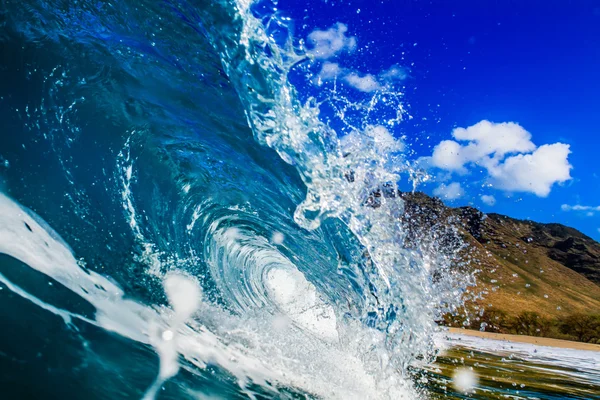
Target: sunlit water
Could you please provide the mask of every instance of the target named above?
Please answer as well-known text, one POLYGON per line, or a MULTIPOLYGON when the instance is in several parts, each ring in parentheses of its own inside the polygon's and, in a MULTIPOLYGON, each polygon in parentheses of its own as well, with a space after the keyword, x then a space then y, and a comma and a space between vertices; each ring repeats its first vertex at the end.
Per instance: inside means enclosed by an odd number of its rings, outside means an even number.
MULTIPOLYGON (((0 7, 3 52, 1 106, 0 283, 2 326, 0 354, 4 398, 303 398, 412 399, 451 393, 444 377, 459 356, 486 369, 495 379, 478 370, 474 396, 522 395, 543 398, 592 398, 597 380, 576 362, 558 365, 533 357, 514 363, 500 360, 508 355, 493 347, 465 358, 458 349, 439 355, 436 318, 459 307, 474 278, 452 262, 459 244, 449 249, 437 245, 435 232, 422 232, 417 243, 407 239, 407 223, 395 183, 403 176, 419 176, 404 156, 405 144, 393 134, 404 118, 402 94, 393 84, 363 98, 348 98, 343 91, 326 91, 312 98, 297 89, 314 79, 315 52, 289 33, 288 21, 268 3, 252 6, 245 1, 122 1, 118 2, 6 1, 0 7), (529 370, 549 377, 568 373, 577 378, 564 383, 532 384, 529 370)), ((475 382, 463 375, 466 387, 475 382)))
POLYGON ((600 355, 598 351, 577 350, 502 341, 451 334, 440 336, 440 347, 445 348, 440 354, 435 363, 426 367, 421 370, 420 382, 429 388, 430 398, 525 399, 600 399, 600 355), (457 385, 461 371, 466 371, 474 377, 474 384, 468 387, 457 385))

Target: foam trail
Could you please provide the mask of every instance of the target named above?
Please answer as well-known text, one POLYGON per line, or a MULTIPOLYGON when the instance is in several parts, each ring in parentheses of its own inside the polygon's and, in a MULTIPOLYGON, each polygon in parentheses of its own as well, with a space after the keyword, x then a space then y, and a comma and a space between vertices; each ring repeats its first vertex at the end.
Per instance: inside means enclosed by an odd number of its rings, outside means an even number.
POLYGON ((4 275, 0 273, 0 280, 8 289, 41 308, 54 314, 62 318, 65 324, 71 324, 73 318, 75 317, 83 320, 89 323, 92 322, 86 318, 71 313, 53 306, 43 301, 27 292, 17 285, 8 280, 4 275))
POLYGON ((273 270, 273 290, 277 291, 277 281, 289 289, 291 280, 292 290, 273 295, 280 300, 281 309, 289 312, 288 317, 303 329, 296 329, 293 324, 281 324, 281 316, 268 313, 250 314, 249 318, 239 318, 202 301, 202 293, 194 280, 178 273, 167 274, 163 285, 172 308, 143 305, 124 298, 124 292, 108 279, 91 271, 87 273, 81 269, 66 244, 40 218, 0 193, 0 251, 21 261, 30 267, 54 279, 96 307, 95 321, 73 315, 42 302, 2 277, 2 281, 17 294, 60 316, 68 323, 74 317, 133 340, 153 346, 160 357, 160 368, 156 380, 150 385, 145 398, 152 399, 165 380, 175 375, 179 369, 178 356, 182 356, 201 371, 209 364, 221 366, 234 376, 243 392, 252 399, 253 393, 246 388, 251 384, 259 385, 275 394, 279 385, 301 388, 322 398, 340 399, 358 397, 368 399, 383 399, 387 398, 410 399, 415 397, 409 383, 401 380, 386 383, 378 382, 368 372, 363 361, 352 349, 335 343, 335 326, 332 314, 322 322, 323 314, 331 313, 330 309, 319 300, 314 288, 297 272, 284 272, 273 270), (199 321, 209 321, 210 328, 199 321), (315 333, 308 336, 306 331, 315 333))
MULTIPOLYGON (((166 291, 174 306, 175 313, 163 312, 127 299, 123 298, 123 291, 109 280, 92 271, 84 272, 77 263, 70 250, 54 231, 31 212, 19 206, 5 195, 0 192, 0 252, 12 256, 32 268, 54 279, 96 307, 95 321, 87 321, 95 325, 142 343, 153 345, 161 357, 160 380, 174 375, 179 368, 176 355, 181 353, 198 357, 198 363, 202 366, 202 356, 227 368, 244 380, 249 376, 257 383, 266 383, 267 370, 257 363, 234 350, 230 351, 210 332, 200 330, 192 333, 184 323, 198 305, 200 293, 197 287, 184 278, 173 276, 168 277, 165 283, 166 291), (186 331, 194 337, 193 343, 161 340, 157 341, 157 333, 166 331, 170 328, 179 331, 186 331), (233 364, 230 360, 234 358, 239 361, 233 364), (249 362, 244 365, 244 359, 249 362)), ((3 282, 17 294, 62 317, 66 322, 70 322, 71 315, 53 306, 42 302, 2 277, 3 282)))
POLYGON ((174 311, 173 315, 170 317, 169 326, 158 334, 153 335, 152 340, 154 346, 160 357, 160 361, 159 374, 144 396, 144 400, 150 400, 155 398, 157 392, 166 380, 176 375, 179 369, 177 345, 178 340, 178 336, 177 332, 182 328, 186 320, 190 318, 197 309, 200 303, 201 297, 201 293, 197 284, 193 279, 177 274, 169 274, 164 280, 163 285, 169 301, 174 311))

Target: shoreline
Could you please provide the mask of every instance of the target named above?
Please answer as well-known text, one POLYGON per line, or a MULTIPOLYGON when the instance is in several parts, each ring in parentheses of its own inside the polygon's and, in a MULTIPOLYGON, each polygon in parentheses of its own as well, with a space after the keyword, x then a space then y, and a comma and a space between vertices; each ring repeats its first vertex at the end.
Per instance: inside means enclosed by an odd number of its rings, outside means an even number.
POLYGON ((459 328, 447 328, 446 332, 455 335, 463 335, 514 343, 521 343, 532 344, 540 346, 555 347, 566 349, 570 349, 592 351, 600 352, 600 345, 588 343, 571 341, 559 339, 550 338, 519 335, 484 332, 459 328))

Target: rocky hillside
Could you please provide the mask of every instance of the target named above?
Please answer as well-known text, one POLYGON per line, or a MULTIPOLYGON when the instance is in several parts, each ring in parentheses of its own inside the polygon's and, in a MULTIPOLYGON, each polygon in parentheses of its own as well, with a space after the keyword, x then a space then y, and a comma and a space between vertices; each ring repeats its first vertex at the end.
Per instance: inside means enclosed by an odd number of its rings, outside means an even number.
POLYGON ((406 202, 406 213, 405 222, 409 232, 409 240, 422 241, 435 236, 442 249, 452 252, 459 242, 468 243, 458 260, 470 268, 479 270, 479 284, 477 289, 484 297, 476 301, 481 307, 498 309, 510 316, 527 311, 536 312, 544 317, 555 318, 577 313, 591 314, 600 312, 600 244, 577 230, 558 224, 546 224, 520 220, 497 214, 485 214, 472 207, 451 208, 446 206, 439 199, 418 193, 401 193, 406 202))

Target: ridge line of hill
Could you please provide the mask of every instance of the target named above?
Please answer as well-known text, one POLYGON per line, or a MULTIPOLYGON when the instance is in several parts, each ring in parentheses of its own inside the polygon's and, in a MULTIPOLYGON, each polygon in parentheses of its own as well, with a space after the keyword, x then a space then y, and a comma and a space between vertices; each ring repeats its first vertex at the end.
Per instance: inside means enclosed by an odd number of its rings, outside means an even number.
POLYGON ((548 336, 563 339, 587 341, 600 341, 600 243, 573 228, 556 223, 542 223, 518 219, 495 213, 486 214, 470 206, 453 208, 445 205, 439 198, 431 197, 421 192, 399 192, 405 203, 404 225, 407 231, 407 245, 422 243, 429 238, 438 244, 440 251, 453 253, 456 263, 468 270, 477 271, 477 287, 471 289, 472 300, 464 310, 446 318, 446 325, 488 330, 493 332, 526 334, 536 336, 548 336), (584 334, 579 337, 568 330, 573 326, 587 323, 587 331, 594 331, 592 339, 584 334))

